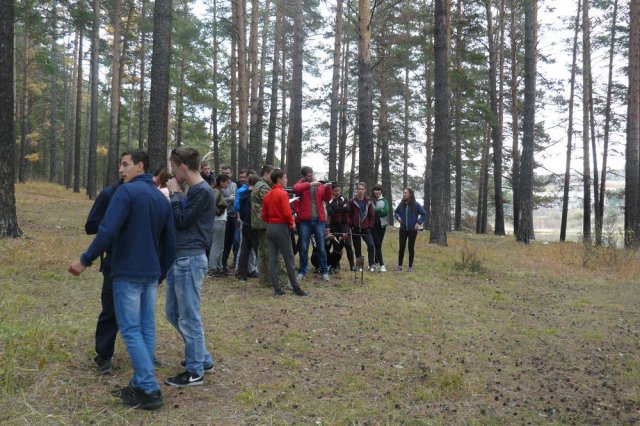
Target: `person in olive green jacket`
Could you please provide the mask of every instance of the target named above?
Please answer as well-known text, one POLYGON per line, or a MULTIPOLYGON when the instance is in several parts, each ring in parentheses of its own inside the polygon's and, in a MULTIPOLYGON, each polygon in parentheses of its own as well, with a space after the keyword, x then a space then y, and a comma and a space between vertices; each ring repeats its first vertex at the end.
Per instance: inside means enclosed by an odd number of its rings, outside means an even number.
POLYGON ((375 215, 375 221, 372 230, 372 234, 375 250, 375 260, 380 272, 386 272, 386 268, 383 261, 382 247, 389 215, 390 211, 388 201, 382 196, 382 185, 377 184, 372 187, 372 201, 374 205, 375 215))

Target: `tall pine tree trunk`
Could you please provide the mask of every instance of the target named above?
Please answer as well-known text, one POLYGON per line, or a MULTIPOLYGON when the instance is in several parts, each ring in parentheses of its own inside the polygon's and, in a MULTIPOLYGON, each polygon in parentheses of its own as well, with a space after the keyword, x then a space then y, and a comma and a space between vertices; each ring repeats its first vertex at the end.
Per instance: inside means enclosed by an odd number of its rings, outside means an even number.
POLYGON ((238 151, 238 168, 246 168, 248 161, 248 97, 249 93, 247 71, 246 50, 247 46, 246 39, 246 0, 233 0, 237 3, 236 28, 237 35, 238 87, 238 108, 239 112, 238 129, 239 142, 238 151))
POLYGON ((602 235, 602 229, 604 217, 604 212, 605 194, 607 175, 607 164, 609 144, 611 119, 611 110, 613 83, 613 61, 615 52, 616 38, 617 13, 618 9, 618 0, 614 0, 613 11, 611 26, 610 41, 607 91, 604 115, 605 119, 603 141, 603 154, 602 169, 600 185, 600 197, 598 205, 599 209, 595 212, 600 220, 596 220, 596 226, 601 228, 596 230, 596 235, 602 235))
POLYGON ((359 170, 359 180, 366 183, 369 188, 374 184, 374 154, 372 100, 371 75, 372 70, 370 49, 371 39, 371 34, 372 12, 370 0, 359 0, 358 28, 359 32, 358 55, 358 124, 359 160, 358 168, 359 170))
POLYGON ((272 165, 274 163, 264 163, 262 153, 263 149, 262 146, 264 122, 264 109, 266 69, 267 47, 269 34, 270 16, 270 9, 271 1, 267 0, 263 16, 263 22, 260 62, 258 92, 257 117, 256 130, 258 139, 257 143, 260 147, 256 149, 259 161, 255 167, 258 172, 263 164, 268 164, 272 165))
POLYGON ((90 69, 91 75, 91 96, 90 100, 91 106, 91 118, 89 139, 88 142, 89 146, 87 188, 87 195, 93 200, 97 194, 97 156, 98 120, 98 103, 99 95, 98 91, 99 75, 99 28, 100 0, 93 0, 93 14, 90 69))
POLYGON ((303 0, 295 0, 294 33, 294 42, 292 63, 291 101, 289 119, 289 128, 287 142, 288 149, 287 154, 287 173, 292 181, 299 176, 301 167, 302 147, 302 84, 303 62, 304 35, 303 20, 303 0))
POLYGON ((79 193, 80 191, 81 176, 80 172, 81 168, 81 136, 82 132, 81 127, 82 98, 83 72, 82 66, 83 52, 83 31, 82 28, 79 32, 79 45, 77 81, 76 103, 75 112, 75 133, 74 156, 74 179, 73 192, 79 193))
POLYGON ((627 142, 625 154, 625 246, 636 248, 640 246, 640 204, 638 199, 640 183, 639 157, 640 143, 640 0, 631 0, 629 16, 629 50, 628 54, 629 66, 629 76, 627 124, 627 142))
POLYGON ((14 93, 14 15, 15 1, 1 1, 0 6, 0 156, 3 160, 0 164, 0 238, 5 237, 17 238, 23 235, 17 220, 14 176, 15 136, 14 93))
POLYGON ((434 142, 432 169, 432 198, 430 242, 445 246, 447 245, 447 233, 449 229, 449 218, 450 214, 449 201, 450 155, 450 135, 448 61, 448 42, 450 5, 448 0, 434 0, 434 76, 435 98, 435 119, 434 142))
POLYGON ((28 119, 29 111, 29 102, 28 77, 29 61, 30 39, 29 26, 25 25, 23 29, 23 40, 22 89, 21 124, 20 155, 18 161, 18 181, 23 184, 26 180, 27 168, 27 163, 26 159, 27 151, 28 119))
MULTIPOLYGON (((454 230, 459 231, 462 229, 462 101, 462 91, 459 83, 457 83, 454 90, 454 113, 455 127, 454 131, 455 145, 455 195, 454 218, 454 230)), ((457 0, 456 5, 456 30, 455 59, 454 59, 456 71, 459 75, 463 75, 462 64, 464 48, 462 38, 463 27, 462 14, 462 0, 457 0)))
POLYGON ((570 186, 570 168, 573 143, 573 118, 574 100, 576 73, 576 68, 578 44, 578 36, 580 29, 580 20, 582 0, 578 0, 578 5, 576 18, 574 24, 575 31, 574 36, 572 54, 572 62, 570 82, 569 111, 567 138, 567 149, 565 169, 563 197, 560 236, 560 241, 565 241, 567 224, 570 186))
POLYGON ((330 119, 329 142, 329 180, 336 180, 338 176, 337 165, 338 145, 339 91, 341 63, 341 44, 343 28, 343 0, 337 0, 334 41, 332 76, 332 82, 330 100, 330 119))
POLYGON ((58 169, 57 160, 57 103, 57 76, 58 72, 57 65, 57 35, 56 30, 57 22, 55 18, 56 10, 55 2, 52 6, 52 16, 55 16, 52 20, 51 51, 51 58, 53 69, 51 76, 50 95, 51 99, 50 118, 50 134, 49 157, 49 182, 55 183, 58 169))
MULTIPOLYGON (((350 39, 348 33, 344 33, 344 41, 345 47, 343 55, 341 71, 340 100, 338 148, 338 181, 344 182, 345 178, 345 168, 347 153, 347 133, 348 121, 347 117, 348 97, 349 65, 350 66, 349 58, 350 52, 350 39)), ((347 0, 347 21, 351 20, 351 0, 347 0)))
POLYGON ((213 86, 212 93, 213 97, 211 117, 214 166, 214 175, 218 176, 220 169, 220 153, 218 127, 218 53, 219 49, 218 42, 218 33, 217 0, 213 0, 213 42, 212 47, 213 65, 212 74, 213 86))
POLYGON ((140 16, 141 23, 139 24, 140 38, 140 79, 139 88, 138 111, 138 149, 144 149, 144 139, 145 95, 146 47, 146 29, 145 25, 146 15, 147 0, 142 0, 140 16))
POLYGON ((409 140, 409 135, 410 131, 409 126, 410 125, 409 114, 410 92, 409 69, 405 65, 404 72, 403 99, 404 100, 403 129, 403 174, 402 178, 403 182, 403 189, 408 187, 409 140))
POLYGON ((520 198, 519 196, 520 164, 519 131, 519 118, 518 79, 518 74, 517 61, 519 48, 518 43, 516 26, 517 16, 517 0, 511 0, 510 7, 511 12, 510 29, 511 62, 510 67, 510 73, 511 119, 512 141, 512 167, 511 180, 513 196, 514 233, 516 236, 518 232, 519 220, 520 198))
POLYGON ((516 240, 528 244, 534 235, 532 216, 533 210, 533 176, 534 160, 533 156, 534 150, 535 110, 536 88, 537 22, 537 0, 525 0, 524 4, 525 14, 525 68, 524 81, 525 85, 524 96, 523 145, 518 189, 519 199, 518 229, 516 235, 516 240))
POLYGON ((122 21, 121 16, 121 10, 122 0, 114 0, 113 32, 112 58, 111 69, 111 105, 110 116, 109 145, 107 161, 107 169, 105 174, 104 185, 105 186, 115 183, 118 179, 119 145, 119 125, 120 103, 120 89, 121 91, 120 76, 121 34, 122 21))
MULTIPOLYGON (((380 73, 380 81, 379 88, 380 92, 379 109, 378 151, 381 156, 381 181, 384 193, 389 205, 393 205, 393 198, 391 182, 389 147, 388 101, 389 93, 387 85, 389 76, 387 64, 388 42, 388 26, 386 22, 382 24, 379 46, 378 61, 380 73)), ((393 224, 393 214, 387 217, 389 224, 393 224)))
POLYGON ((258 58, 258 29, 259 11, 258 0, 251 0, 252 6, 250 32, 249 55, 251 64, 250 83, 250 136, 248 164, 250 168, 256 169, 262 164, 262 151, 261 136, 258 132, 258 120, 259 80, 260 72, 258 58))
POLYGON ((487 20, 487 29, 489 57, 489 91, 491 115, 490 126, 491 124, 491 135, 493 151, 494 187, 495 214, 494 235, 505 235, 502 190, 502 129, 500 126, 498 106, 497 67, 497 49, 493 27, 493 18, 491 0, 485 0, 487 20))
POLYGON ((583 84, 583 132, 582 136, 583 140, 583 237, 585 242, 591 242, 591 201, 590 158, 589 139, 590 135, 589 98, 589 79, 590 71, 589 32, 590 24, 588 12, 589 10, 589 0, 584 0, 582 11, 582 26, 583 48, 583 70, 582 74, 583 84))
POLYGON ((167 145, 169 119, 168 112, 169 106, 170 68, 171 58, 172 0, 156 0, 154 11, 153 49, 152 59, 148 140, 148 147, 150 162, 150 170, 167 167, 167 145))
POLYGON ((280 53, 283 43, 283 38, 282 31, 284 16, 284 0, 276 0, 276 17, 274 25, 274 46, 272 70, 271 81, 270 107, 268 131, 267 149, 266 158, 266 164, 271 165, 275 165, 275 146, 277 127, 278 97, 278 85, 280 66, 280 53))
MULTIPOLYGON (((231 38, 231 46, 230 69, 231 74, 230 81, 230 132, 230 162, 233 170, 237 170, 237 143, 238 123, 237 112, 238 108, 237 103, 238 72, 237 59, 237 34, 233 30, 231 38)), ((232 6, 234 9, 234 18, 235 16, 235 9, 237 6, 236 2, 232 0, 232 6)))

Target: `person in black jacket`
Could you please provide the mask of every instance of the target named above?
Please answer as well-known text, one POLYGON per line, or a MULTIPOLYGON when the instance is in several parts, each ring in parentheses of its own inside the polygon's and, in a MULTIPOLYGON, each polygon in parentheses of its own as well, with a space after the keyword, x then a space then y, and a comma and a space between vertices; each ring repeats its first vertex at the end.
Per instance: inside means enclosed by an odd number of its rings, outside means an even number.
MULTIPOLYGON (((328 203, 327 208, 329 219, 329 226, 330 232, 338 238, 342 237, 344 242, 343 245, 346 249, 350 270, 355 270, 353 248, 351 244, 350 233, 350 228, 347 222, 347 215, 349 211, 349 201, 342 196, 342 186, 338 183, 332 183, 333 196, 332 200, 328 203)), ((336 269, 339 269, 339 262, 336 269)))
MULTIPOLYGON (((95 335, 95 350, 97 355, 94 359, 99 373, 107 375, 112 373, 113 369, 111 359, 114 354, 114 346, 118 331, 113 296, 113 281, 111 277, 111 248, 109 248, 101 260, 100 270, 103 275, 103 281, 101 293, 101 300, 102 310, 98 317, 95 335)), ((90 211, 85 224, 85 230, 88 235, 94 235, 98 232, 98 228, 104 217, 105 213, 113 195, 117 189, 124 181, 121 180, 113 185, 105 187, 99 194, 94 203, 90 211)))

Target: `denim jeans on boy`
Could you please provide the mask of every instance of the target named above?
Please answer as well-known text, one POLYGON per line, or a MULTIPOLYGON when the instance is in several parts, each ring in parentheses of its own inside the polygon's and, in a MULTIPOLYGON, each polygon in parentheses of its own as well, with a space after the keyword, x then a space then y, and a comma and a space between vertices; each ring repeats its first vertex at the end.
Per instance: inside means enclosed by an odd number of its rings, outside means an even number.
POLYGON ((327 259, 325 247, 325 237, 326 223, 315 220, 308 221, 303 221, 298 224, 298 229, 300 244, 300 251, 299 255, 300 259, 300 264, 299 273, 305 275, 308 270, 308 252, 311 235, 313 234, 316 242, 316 246, 318 250, 321 273, 326 275, 328 272, 327 259))
POLYGON ((148 394, 161 389, 156 379, 154 369, 155 335, 155 308, 158 278, 131 278, 115 277, 113 284, 113 288, 116 316, 121 335, 127 349, 134 372, 130 383, 133 387, 142 389, 148 394))
POLYGON ((166 303, 166 314, 168 321, 180 332, 185 344, 185 369, 200 376, 204 374, 204 365, 211 365, 213 361, 211 355, 206 348, 202 323, 200 313, 200 293, 202 284, 207 268, 207 259, 205 253, 198 255, 177 258, 167 274, 166 303))

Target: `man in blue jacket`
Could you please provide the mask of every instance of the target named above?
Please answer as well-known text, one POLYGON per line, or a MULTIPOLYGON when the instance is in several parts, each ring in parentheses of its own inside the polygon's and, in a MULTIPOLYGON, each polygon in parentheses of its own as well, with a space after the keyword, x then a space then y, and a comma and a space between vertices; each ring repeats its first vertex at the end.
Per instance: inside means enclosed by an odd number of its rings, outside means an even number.
POLYGON ((155 376, 153 359, 155 350, 155 304, 158 281, 164 278, 175 257, 175 230, 171 210, 164 195, 156 188, 148 171, 148 155, 141 150, 122 153, 119 171, 124 183, 114 193, 94 240, 81 257, 69 266, 69 273, 80 275, 93 261, 110 248, 112 249, 112 264, 113 292, 116 315, 122 338, 127 348, 134 373, 129 385, 118 392, 124 404, 130 407, 146 409, 158 409, 163 403, 159 385, 155 376))

